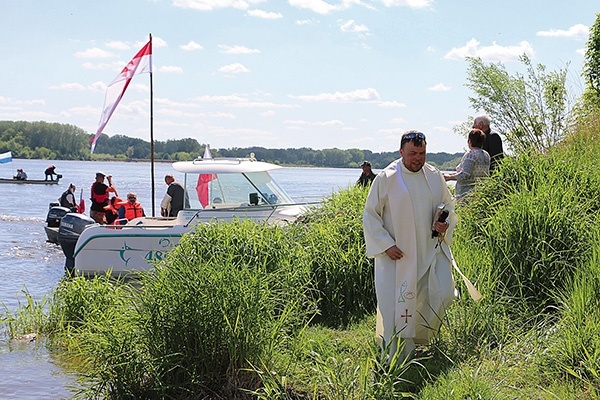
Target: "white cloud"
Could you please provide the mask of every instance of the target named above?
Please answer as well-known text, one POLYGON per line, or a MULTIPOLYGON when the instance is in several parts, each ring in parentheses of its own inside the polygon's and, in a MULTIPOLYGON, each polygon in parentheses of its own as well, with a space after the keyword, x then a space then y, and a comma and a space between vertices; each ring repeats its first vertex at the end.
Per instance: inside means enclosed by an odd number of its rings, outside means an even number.
POLYGON ((576 24, 566 30, 555 29, 551 29, 547 31, 538 31, 535 36, 550 37, 587 38, 589 35, 589 28, 582 24, 576 24))
POLYGON ((216 112, 214 113, 210 113, 209 116, 215 118, 221 118, 230 119, 232 120, 237 118, 237 116, 231 113, 223 112, 216 112))
POLYGON ((75 53, 75 57, 80 58, 109 58, 116 57, 116 55, 115 54, 105 50, 103 50, 99 48, 91 48, 84 51, 78 52, 75 53))
POLYGON ((276 112, 272 110, 266 110, 268 111, 261 112, 260 115, 264 117, 271 117, 276 115, 276 112))
MULTIPOLYGON (((288 0, 289 4, 296 7, 309 10, 319 14, 328 14, 332 12, 344 10, 348 9, 355 5, 361 6, 372 10, 376 10, 376 7, 370 3, 362 0, 342 0, 336 4, 332 4, 326 1, 320 0, 288 0)), ((376 0, 376 2, 381 4, 386 7, 407 7, 415 9, 427 8, 432 6, 434 0, 376 0)))
POLYGON ((193 103, 185 103, 173 101, 169 99, 165 98, 155 98, 154 101, 157 104, 167 107, 191 108, 200 108, 201 106, 197 104, 193 103))
POLYGON ((189 8, 204 11, 208 11, 217 9, 230 8, 245 10, 249 8, 252 5, 257 4, 262 2, 264 0, 173 0, 173 5, 177 7, 184 8, 189 8))
POLYGON ((349 20, 345 22, 342 20, 338 20, 338 25, 339 25, 342 32, 348 32, 362 34, 366 34, 369 32, 369 28, 366 26, 361 24, 357 24, 354 20, 349 20))
POLYGON ((194 98, 191 100, 206 103, 219 103, 229 107, 244 108, 299 108, 299 106, 294 104, 288 104, 268 102, 258 101, 250 101, 248 98, 238 94, 231 94, 233 95, 221 96, 202 96, 194 98))
POLYGON ((162 66, 158 69, 160 72, 169 73, 183 73, 183 69, 181 67, 173 66, 162 66))
POLYGON ((480 46, 480 43, 473 37, 465 46, 451 49, 444 57, 446 59, 463 59, 467 57, 478 57, 485 61, 492 62, 517 61, 521 55, 525 54, 533 58, 535 54, 532 47, 528 42, 524 41, 515 46, 503 46, 497 45, 495 41, 491 46, 480 46))
POLYGON ((5 105, 44 105, 46 104, 44 100, 40 99, 26 100, 20 100, 12 98, 0 96, 0 104, 5 105))
POLYGON ((188 43, 184 45, 180 45, 180 48, 185 51, 203 50, 204 49, 202 45, 199 44, 194 41, 189 41, 188 43))
POLYGON ((79 83, 64 83, 64 82, 59 85, 51 86, 50 85, 49 89, 54 90, 79 91, 82 91, 86 89, 85 86, 79 83))
POLYGON ((379 0, 384 6, 389 7, 398 7, 403 6, 415 9, 427 8, 433 6, 433 0, 379 0))
POLYGON ((203 102, 228 103, 248 102, 248 99, 236 94, 221 96, 212 96, 206 95, 195 98, 191 100, 203 102))
POLYGON ((304 20, 298 20, 294 23, 297 25, 303 26, 304 25, 312 25, 314 22, 311 20, 306 19, 304 20))
POLYGON ((343 126, 344 124, 343 122, 339 120, 317 121, 294 120, 287 120, 283 123, 289 125, 300 125, 317 126, 324 127, 339 126, 343 126))
POLYGON ((86 106, 84 107, 74 107, 69 109, 62 112, 61 111, 61 115, 68 118, 74 115, 94 116, 98 116, 101 112, 100 108, 96 107, 86 106))
POLYGON ((378 106, 384 108, 406 108, 406 104, 400 102, 394 101, 383 101, 379 102, 378 106))
POLYGON ((250 10, 246 13, 250 16, 265 19, 280 19, 284 17, 281 13, 271 12, 256 9, 254 10, 250 10))
POLYGON ((117 50, 127 50, 131 47, 126 43, 121 41, 111 41, 106 43, 106 47, 117 50))
POLYGON ((335 102, 340 103, 353 102, 378 101, 380 97, 377 91, 371 87, 366 89, 359 89, 349 92, 322 93, 315 95, 291 96, 290 97, 299 99, 308 102, 335 102))
POLYGON ((298 8, 307 9, 316 13, 325 15, 331 12, 339 9, 339 6, 335 6, 321 0, 288 0, 289 4, 298 8))
POLYGON ((238 45, 234 46, 220 45, 218 47, 220 48, 222 53, 229 54, 253 54, 260 53, 260 50, 256 49, 251 49, 244 46, 240 46, 238 45))
POLYGON ((433 91, 450 91, 451 89, 452 88, 441 83, 438 84, 428 88, 428 90, 433 91))
POLYGON ((218 71, 224 74, 233 74, 246 73, 251 71, 242 64, 238 63, 233 63, 235 64, 224 65, 226 66, 220 67, 218 71))

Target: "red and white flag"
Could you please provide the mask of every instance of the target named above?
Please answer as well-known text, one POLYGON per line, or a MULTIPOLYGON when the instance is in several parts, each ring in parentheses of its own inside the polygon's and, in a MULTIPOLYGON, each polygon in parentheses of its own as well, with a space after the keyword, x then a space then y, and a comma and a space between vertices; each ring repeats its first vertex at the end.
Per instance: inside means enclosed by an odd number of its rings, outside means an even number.
POLYGON ((121 100, 133 76, 142 73, 152 73, 152 40, 150 39, 146 45, 142 48, 124 68, 121 72, 109 85, 105 96, 105 100, 98 128, 96 133, 90 142, 90 151, 93 153, 97 140, 102 133, 117 106, 121 100))

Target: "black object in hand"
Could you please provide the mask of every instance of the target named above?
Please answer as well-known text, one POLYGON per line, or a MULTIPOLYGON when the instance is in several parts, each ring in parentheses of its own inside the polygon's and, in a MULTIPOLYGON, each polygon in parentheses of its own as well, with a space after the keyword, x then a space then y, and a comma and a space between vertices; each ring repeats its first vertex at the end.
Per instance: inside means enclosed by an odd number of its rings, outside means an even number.
MULTIPOLYGON (((440 214, 438 218, 437 222, 445 222, 449 214, 449 211, 447 210, 443 210, 440 214)), ((437 237, 439 234, 439 232, 434 229, 432 231, 432 238, 437 237)))

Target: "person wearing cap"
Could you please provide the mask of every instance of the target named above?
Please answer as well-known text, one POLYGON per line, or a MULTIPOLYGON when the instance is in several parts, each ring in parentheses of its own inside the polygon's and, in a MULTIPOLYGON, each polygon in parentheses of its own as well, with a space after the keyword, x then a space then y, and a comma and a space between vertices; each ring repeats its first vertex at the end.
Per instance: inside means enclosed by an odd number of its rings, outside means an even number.
POLYGON ((91 185, 91 198, 90 217, 100 224, 106 224, 106 213, 105 206, 109 205, 109 193, 114 193, 118 195, 116 190, 112 182, 112 175, 106 175, 102 172, 98 171, 96 174, 95 182, 91 185), (104 184, 105 176, 109 185, 104 184))
POLYGON ((372 172, 371 165, 372 164, 368 161, 364 161, 361 165, 362 169, 362 172, 359 178, 356 183, 358 185, 365 187, 370 186, 371 183, 374 179, 376 175, 372 172))
POLYGON ((54 180, 53 176, 56 175, 58 180, 58 175, 55 171, 55 167, 56 168, 53 164, 45 169, 45 180, 49 180, 47 179, 50 178, 50 180, 54 180))
MULTIPOLYGON (((142 217, 146 215, 141 205, 137 200, 137 197, 136 193, 130 192, 127 195, 127 201, 122 203, 121 207, 118 210, 118 221, 125 221, 124 220, 130 221, 138 217, 142 217)), ((119 224, 123 224, 122 222, 119 224)))
POLYGON ((14 178, 14 179, 19 180, 27 180, 28 176, 27 175, 23 170, 24 169, 17 169, 17 174, 14 178))
POLYGON ((74 194, 76 187, 73 183, 71 183, 68 189, 63 193, 59 199, 58 199, 61 207, 65 207, 70 209, 72 213, 73 212, 77 212, 77 205, 74 194))

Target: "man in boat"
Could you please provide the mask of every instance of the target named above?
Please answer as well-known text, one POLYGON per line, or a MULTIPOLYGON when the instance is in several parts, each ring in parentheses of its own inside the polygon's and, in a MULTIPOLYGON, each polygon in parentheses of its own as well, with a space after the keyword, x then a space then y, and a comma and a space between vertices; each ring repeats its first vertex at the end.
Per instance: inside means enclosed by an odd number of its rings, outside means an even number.
POLYGON ((450 247, 453 229, 458 219, 454 212, 454 200, 440 171, 426 163, 426 139, 423 133, 416 131, 407 131, 402 135, 400 143, 400 159, 393 162, 377 175, 372 183, 366 202, 363 217, 364 232, 368 257, 374 258, 376 296, 377 300, 377 320, 376 333, 384 351, 392 355, 397 351, 399 345, 403 340, 402 357, 409 358, 416 344, 426 345, 437 335, 446 309, 454 298, 454 283, 451 270, 452 258, 450 247), (439 217, 441 207, 449 212, 449 217, 442 223, 439 217))
POLYGON ((56 166, 52 165, 48 167, 47 167, 44 173, 45 173, 45 180, 49 180, 47 179, 50 178, 50 180, 54 180, 54 175, 56 175, 58 180, 58 175, 55 171, 56 166))
POLYGON ((77 205, 74 194, 76 187, 73 183, 71 183, 68 189, 63 193, 59 199, 58 199, 61 207, 65 207, 70 209, 72 213, 73 212, 77 212, 77 205))
POLYGON ((23 169, 17 169, 17 174, 14 178, 14 179, 19 180, 27 180, 28 176, 27 176, 26 172, 23 171, 23 169))
POLYGON ((112 176, 110 175, 106 176, 103 172, 97 172, 95 181, 91 187, 91 198, 90 217, 100 224, 106 224, 105 209, 104 207, 109 204, 109 193, 115 193, 117 196, 117 192, 112 182, 112 176), (109 185, 104 184, 105 176, 109 185))
POLYGON ((146 216, 141 204, 137 201, 137 197, 136 193, 130 192, 127 195, 127 201, 121 203, 121 206, 118 210, 118 221, 125 219, 129 221, 133 220, 134 218, 146 216))
POLYGON ((179 211, 185 208, 189 208, 189 202, 183 186, 178 182, 177 182, 172 174, 167 174, 165 177, 165 182, 168 186, 167 191, 161 203, 161 216, 166 217, 176 217, 179 211))

